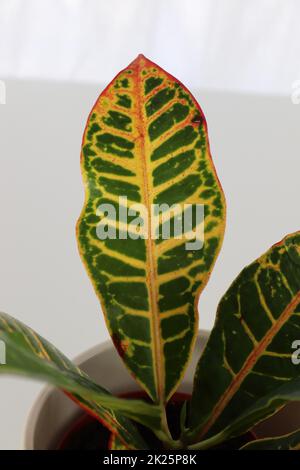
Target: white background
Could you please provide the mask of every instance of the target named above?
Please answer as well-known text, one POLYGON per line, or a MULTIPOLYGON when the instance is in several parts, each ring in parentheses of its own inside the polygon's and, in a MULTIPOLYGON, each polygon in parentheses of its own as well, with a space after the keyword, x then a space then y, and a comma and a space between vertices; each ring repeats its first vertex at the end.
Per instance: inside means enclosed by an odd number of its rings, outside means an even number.
MULTIPOLYGON (((297 26, 300 2, 288 1, 167 1, 40 1, 0 1, 0 74, 6 85, 6 104, 0 107, 0 308, 30 325, 71 357, 108 337, 98 302, 77 253, 74 227, 83 203, 83 191, 79 166, 79 156, 82 133, 88 113, 105 83, 141 51, 174 74, 194 91, 207 117, 213 157, 227 198, 228 209, 227 228, 224 246, 208 286, 200 302, 200 328, 211 328, 218 300, 240 269, 289 232, 299 230, 299 139, 300 105, 291 104, 292 83, 298 79, 300 30, 297 26)), ((0 449, 18 448, 27 412, 40 386, 29 381, 0 377, 0 449)))
POLYGON ((193 87, 289 94, 292 82, 300 77, 300 30, 299 26, 300 10, 300 0, 0 0, 0 77, 36 78, 78 81, 108 82, 115 72, 132 61, 137 54, 141 52, 164 67, 176 76, 184 77, 186 85, 193 87))

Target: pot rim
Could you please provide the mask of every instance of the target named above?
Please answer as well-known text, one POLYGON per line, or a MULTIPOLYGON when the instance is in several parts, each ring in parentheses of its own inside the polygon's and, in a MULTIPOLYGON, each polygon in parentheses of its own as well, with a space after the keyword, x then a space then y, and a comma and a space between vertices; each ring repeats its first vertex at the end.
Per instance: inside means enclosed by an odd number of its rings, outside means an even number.
MULTIPOLYGON (((51 394, 57 387, 50 385, 45 385, 38 394, 31 407, 27 415, 23 429, 21 440, 21 449, 33 449, 34 436, 37 422, 41 411, 47 400, 51 394)), ((79 366, 94 356, 114 347, 111 338, 91 347, 75 356, 73 360, 74 363, 79 366)), ((197 338, 201 336, 208 339, 211 330, 203 329, 198 330, 197 338)), ((194 353, 195 347, 194 345, 193 351, 194 353)))

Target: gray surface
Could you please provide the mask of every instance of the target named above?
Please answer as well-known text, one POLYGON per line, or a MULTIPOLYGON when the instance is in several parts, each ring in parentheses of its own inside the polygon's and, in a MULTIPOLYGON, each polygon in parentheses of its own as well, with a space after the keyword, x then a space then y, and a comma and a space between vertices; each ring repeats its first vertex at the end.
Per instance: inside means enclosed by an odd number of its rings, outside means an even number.
MULTIPOLYGON (((0 212, 1 218, 0 247, 0 309, 15 316, 30 325, 71 357, 108 337, 95 295, 77 253, 74 226, 83 202, 83 192, 79 168, 79 152, 84 124, 89 111, 102 87, 34 82, 7 82, 7 105, 0 105, 0 212)), ((200 328, 212 327, 218 299, 240 269, 289 232, 299 229, 299 136, 300 106, 292 105, 289 97, 284 98, 204 93, 196 94, 207 117, 213 157, 228 200, 227 230, 223 248, 210 282, 200 302, 200 328)), ((18 448, 25 419, 31 405, 41 385, 21 380, 0 377, 0 449, 18 448)))

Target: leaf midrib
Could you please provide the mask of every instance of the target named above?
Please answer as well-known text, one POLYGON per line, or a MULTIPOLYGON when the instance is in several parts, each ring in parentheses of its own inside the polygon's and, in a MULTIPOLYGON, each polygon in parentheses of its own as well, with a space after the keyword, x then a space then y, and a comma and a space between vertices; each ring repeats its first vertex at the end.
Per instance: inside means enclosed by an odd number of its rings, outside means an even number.
POLYGON ((143 103, 142 98, 143 94, 140 70, 141 66, 141 61, 137 60, 136 66, 136 84, 137 110, 137 122, 136 124, 140 141, 141 151, 141 157, 143 181, 143 197, 147 212, 148 222, 147 229, 148 231, 146 241, 146 258, 149 263, 149 270, 146 270, 146 277, 149 290, 150 318, 152 329, 152 338, 154 349, 154 360, 155 374, 157 398, 159 403, 163 404, 165 400, 164 385, 164 371, 162 365, 162 359, 163 355, 162 346, 160 339, 160 323, 158 307, 158 292, 157 288, 158 282, 158 278, 155 260, 155 249, 151 234, 150 187, 149 189, 148 169, 145 142, 146 137, 145 134, 146 125, 143 110, 143 103))

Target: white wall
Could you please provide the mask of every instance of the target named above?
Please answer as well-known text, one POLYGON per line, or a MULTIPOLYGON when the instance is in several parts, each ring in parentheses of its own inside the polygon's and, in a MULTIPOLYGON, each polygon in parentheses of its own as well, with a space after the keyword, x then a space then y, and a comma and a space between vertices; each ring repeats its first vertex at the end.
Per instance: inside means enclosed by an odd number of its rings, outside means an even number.
POLYGON ((0 78, 16 77, 106 82, 141 52, 164 67, 191 87, 270 93, 290 94, 293 82, 300 78, 299 62, 300 52, 300 2, 296 0, 28 0, 0 0, 0 78))

